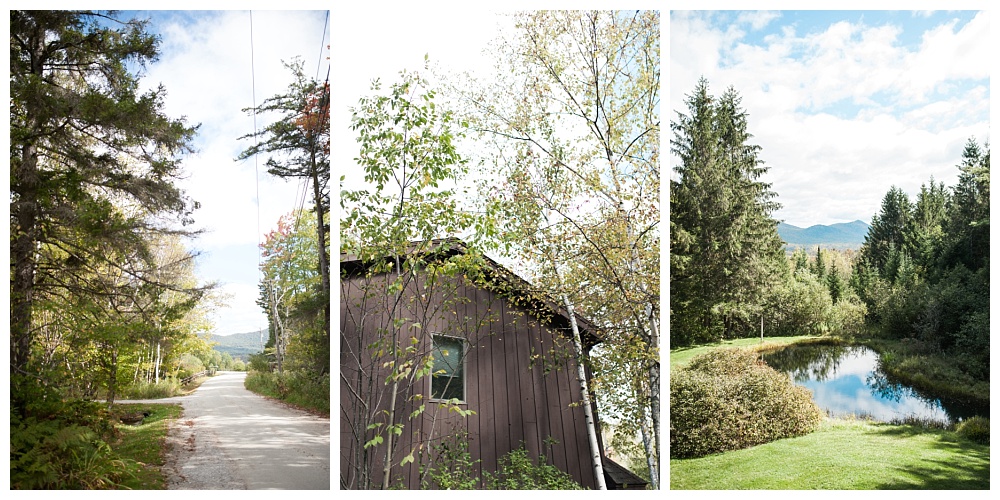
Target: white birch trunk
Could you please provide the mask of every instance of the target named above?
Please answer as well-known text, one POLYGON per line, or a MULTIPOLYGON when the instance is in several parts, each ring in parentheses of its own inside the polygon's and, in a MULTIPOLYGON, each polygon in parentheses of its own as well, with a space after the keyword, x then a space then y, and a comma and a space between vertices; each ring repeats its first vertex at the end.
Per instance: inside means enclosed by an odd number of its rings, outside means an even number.
POLYGON ((572 304, 564 293, 563 300, 570 320, 577 360, 577 375, 581 390, 581 394, 585 415, 585 419, 590 447, 592 464, 596 482, 599 490, 607 490, 604 478, 602 461, 596 433, 596 426, 591 405, 583 358, 582 344, 572 304))
POLYGON ((158 375, 160 367, 161 361, 161 345, 158 340, 156 347, 156 359, 154 364, 153 379, 154 383, 158 383, 159 381, 158 375))

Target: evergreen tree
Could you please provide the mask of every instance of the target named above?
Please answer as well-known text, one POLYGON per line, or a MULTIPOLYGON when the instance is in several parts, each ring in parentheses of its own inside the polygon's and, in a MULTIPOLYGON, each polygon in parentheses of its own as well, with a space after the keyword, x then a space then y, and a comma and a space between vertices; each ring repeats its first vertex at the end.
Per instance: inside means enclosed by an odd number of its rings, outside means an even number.
POLYGON ((32 318, 36 303, 48 293, 88 294, 88 290, 68 286, 58 275, 80 269, 112 267, 124 275, 143 281, 126 262, 151 259, 144 236, 161 228, 153 225, 168 214, 187 224, 195 207, 173 183, 181 173, 180 156, 189 151, 195 129, 162 113, 164 87, 140 94, 133 69, 157 58, 157 37, 146 32, 146 21, 120 21, 111 14, 86 11, 11 11, 10 144, 11 219, 11 375, 27 373, 34 337, 32 318), (123 261, 112 261, 103 249, 114 248, 114 254, 128 257, 123 261), (49 255, 59 255, 59 260, 45 260, 42 253, 54 249, 49 255))
POLYGON ((822 250, 820 246, 817 246, 816 258, 814 264, 812 271, 819 279, 823 279, 826 275, 825 265, 822 254, 822 250))
POLYGON ((779 208, 769 184, 758 180, 768 170, 758 155, 761 147, 749 143, 752 136, 747 129, 748 113, 741 107, 739 94, 731 87, 717 100, 708 94, 708 81, 702 78, 686 102, 689 114, 678 113, 678 120, 671 124, 674 135, 672 150, 682 160, 675 168, 676 178, 671 181, 671 341, 679 345, 749 332, 762 311, 764 292, 774 285, 787 267, 772 212, 779 208))
POLYGON ((868 233, 859 253, 859 264, 863 262, 879 272, 883 278, 891 280, 898 265, 899 252, 906 252, 906 234, 910 230, 912 215, 912 207, 908 197, 900 188, 893 186, 886 194, 883 199, 880 213, 874 217, 868 233))

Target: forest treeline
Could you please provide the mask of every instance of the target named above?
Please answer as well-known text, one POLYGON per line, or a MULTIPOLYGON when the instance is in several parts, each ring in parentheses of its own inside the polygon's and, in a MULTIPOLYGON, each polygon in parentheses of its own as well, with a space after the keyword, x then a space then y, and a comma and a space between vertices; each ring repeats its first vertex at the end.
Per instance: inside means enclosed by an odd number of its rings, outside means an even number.
POLYGON ((671 348, 759 334, 762 326, 768 335, 833 334, 845 336, 868 335, 905 341, 918 349, 953 357, 961 370, 982 381, 989 378, 989 147, 970 139, 957 163, 958 183, 949 187, 931 178, 912 201, 895 185, 887 193, 859 252, 817 249, 813 256, 800 248, 787 257, 776 229, 777 194, 760 178, 767 170, 747 128, 747 115, 738 92, 730 86, 719 98, 710 94, 707 80, 702 79, 685 101, 687 112, 677 112, 670 149, 680 158, 670 185, 671 348))

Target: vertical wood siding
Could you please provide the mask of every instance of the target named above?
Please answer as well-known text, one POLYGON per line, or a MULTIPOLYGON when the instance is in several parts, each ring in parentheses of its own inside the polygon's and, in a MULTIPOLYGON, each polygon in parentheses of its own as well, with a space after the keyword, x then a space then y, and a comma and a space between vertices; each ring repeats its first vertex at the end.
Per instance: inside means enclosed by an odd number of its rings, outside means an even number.
MULTIPOLYGON (((435 295, 419 305, 410 300, 422 292, 419 280, 404 288, 403 297, 408 302, 406 314, 424 320, 419 331, 421 352, 430 349, 432 333, 466 338, 468 351, 465 358, 466 402, 461 407, 477 412, 464 418, 439 408, 429 400, 429 378, 412 389, 424 394, 424 399, 402 404, 411 394, 401 395, 397 402, 400 417, 406 425, 393 455, 392 484, 399 480, 408 488, 419 488, 419 464, 398 465, 411 450, 424 450, 460 430, 468 433, 469 450, 473 461, 479 460, 479 474, 496 471, 499 457, 523 445, 531 456, 545 455, 549 461, 586 487, 595 487, 583 414, 579 388, 569 339, 490 291, 459 281, 452 296, 435 295), (422 403, 427 409, 417 422, 406 419, 422 403)), ((341 464, 342 486, 356 488, 357 472, 350 466, 367 451, 358 449, 358 401, 354 394, 376 392, 388 373, 385 369, 366 377, 357 371, 358 358, 371 365, 371 354, 363 349, 377 337, 378 325, 387 325, 385 294, 386 276, 341 278, 341 464), (363 290, 370 289, 367 300, 363 290)), ((385 448, 384 444, 374 451, 371 475, 380 485, 385 448)), ((372 403, 369 412, 388 408, 388 394, 372 403)), ((360 444, 374 436, 369 430, 360 444)))

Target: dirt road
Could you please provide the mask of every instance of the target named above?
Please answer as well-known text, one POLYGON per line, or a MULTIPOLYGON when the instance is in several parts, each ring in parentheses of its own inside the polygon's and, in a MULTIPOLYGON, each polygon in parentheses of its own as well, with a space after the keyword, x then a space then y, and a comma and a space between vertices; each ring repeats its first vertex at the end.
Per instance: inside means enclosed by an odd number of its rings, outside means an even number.
POLYGON ((171 451, 164 468, 169 489, 239 490, 246 489, 296 489, 305 490, 330 489, 330 421, 290 408, 247 391, 243 385, 245 372, 222 372, 208 380, 193 394, 168 401, 182 403, 184 413, 168 434, 171 451))

